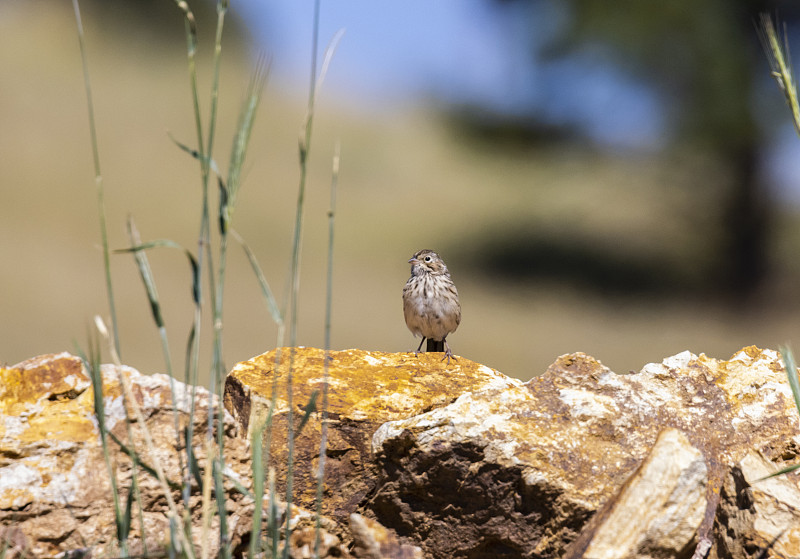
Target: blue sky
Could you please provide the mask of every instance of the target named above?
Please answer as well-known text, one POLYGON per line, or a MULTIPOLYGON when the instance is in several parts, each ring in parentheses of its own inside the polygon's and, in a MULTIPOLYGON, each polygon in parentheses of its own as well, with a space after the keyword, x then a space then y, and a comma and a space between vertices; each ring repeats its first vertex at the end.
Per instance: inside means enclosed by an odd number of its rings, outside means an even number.
MULTIPOLYGON (((389 3, 355 0, 335 2, 322 2, 320 20, 320 51, 339 29, 345 29, 346 34, 336 53, 335 69, 328 78, 331 86, 375 102, 385 99, 390 102, 436 93, 440 95, 460 91, 486 91, 484 85, 488 80, 513 91, 515 78, 527 58, 526 54, 514 52, 512 40, 504 35, 507 30, 498 12, 488 8, 488 3, 480 0, 410 1, 389 3)), ((256 39, 273 50, 273 69, 279 79, 307 82, 312 28, 313 1, 305 0, 288 2, 276 0, 244 0, 240 7, 247 12, 251 30, 256 39)))
MULTIPOLYGON (((558 121, 572 120, 598 141, 626 146, 657 146, 663 123, 653 94, 618 72, 609 71, 605 62, 601 68, 590 52, 571 63, 545 69, 531 63, 536 38, 546 39, 558 24, 559 14, 550 13, 538 18, 516 5, 499 10, 486 0, 409 0, 389 3, 360 0, 322 1, 320 16, 320 52, 340 28, 346 30, 325 83, 327 87, 361 105, 382 109, 402 104, 433 100, 454 103, 472 103, 503 112, 522 112, 536 106, 540 114, 558 121), (576 84, 572 89, 557 82, 576 84)), ((285 87, 307 88, 314 3, 310 0, 243 0, 237 5, 245 14, 255 39, 272 54, 272 78, 285 87)))
MULTIPOLYGON (((321 53, 340 28, 345 30, 326 80, 326 89, 360 107, 384 112, 399 106, 422 102, 469 103, 508 113, 530 112, 533 107, 540 118, 575 125, 601 144, 626 149, 658 150, 668 132, 670 119, 654 91, 609 66, 602 53, 588 49, 568 61, 555 64, 531 64, 534 45, 556 33, 563 13, 543 11, 550 3, 537 3, 536 13, 525 3, 493 4, 487 0, 405 0, 401 2, 380 2, 365 0, 330 0, 321 2, 319 48, 321 53)), ((236 6, 245 16, 259 49, 265 49, 271 56, 271 81, 280 87, 295 88, 304 95, 307 90, 314 4, 313 0, 238 0, 236 6)), ((770 154, 771 177, 780 196, 800 204, 799 145, 789 125, 775 132, 775 146, 770 154)))

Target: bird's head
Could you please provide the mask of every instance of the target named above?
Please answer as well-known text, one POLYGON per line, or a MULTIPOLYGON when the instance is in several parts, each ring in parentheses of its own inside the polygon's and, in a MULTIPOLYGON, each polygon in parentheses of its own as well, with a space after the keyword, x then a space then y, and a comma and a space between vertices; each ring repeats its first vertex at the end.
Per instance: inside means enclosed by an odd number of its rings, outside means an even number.
POLYGON ((444 262, 436 252, 428 249, 424 249, 415 253, 408 261, 411 265, 411 271, 412 275, 431 274, 441 274, 447 272, 447 268, 444 262))

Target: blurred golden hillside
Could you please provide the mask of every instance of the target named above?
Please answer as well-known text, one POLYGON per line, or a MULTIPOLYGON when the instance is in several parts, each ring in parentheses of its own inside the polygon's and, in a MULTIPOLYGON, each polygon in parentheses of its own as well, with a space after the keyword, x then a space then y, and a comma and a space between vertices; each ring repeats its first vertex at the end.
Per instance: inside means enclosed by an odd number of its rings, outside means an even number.
MULTIPOLYGON (((703 218, 716 212, 713 181, 724 179, 725 171, 683 152, 657 158, 612 156, 585 148, 561 149, 543 142, 523 150, 494 149, 476 140, 464 141, 446 117, 427 107, 408 108, 400 112, 360 111, 355 101, 328 96, 322 87, 312 142, 301 285, 299 344, 322 346, 329 190, 334 142, 341 141, 342 162, 337 202, 332 347, 406 352, 417 346, 402 318, 400 294, 409 272, 407 260, 419 248, 436 248, 448 263, 461 295, 464 322, 449 341, 455 353, 524 379, 540 373, 560 354, 582 350, 620 373, 686 349, 725 358, 744 345, 772 346, 798 339, 797 255, 800 239, 794 215, 782 215, 775 231, 775 260, 781 264, 762 293, 746 307, 713 297, 713 290, 597 290, 580 257, 549 261, 550 248, 605 249, 624 246, 627 257, 615 261, 615 272, 635 283, 641 261, 658 263, 650 278, 662 273, 691 287, 712 259, 710 240, 702 232, 703 218), (558 267, 563 273, 531 281, 502 273, 505 261, 528 256, 523 267, 558 267), (691 187, 698 173, 708 174, 710 187, 700 191, 691 187)), ((0 305, 0 361, 11 364, 34 355, 85 347, 93 315, 107 312, 85 94, 74 17, 68 2, 8 3, 0 6, 0 64, 4 77, 0 97, 0 253, 4 267, 0 305)), ((167 133, 192 146, 195 135, 185 51, 179 42, 163 44, 149 37, 117 36, 84 12, 111 247, 126 247, 125 218, 132 214, 144 239, 168 238, 196 251, 201 198, 198 164, 173 145, 167 133)), ((285 292, 299 171, 296 142, 305 111, 306 97, 280 92, 268 82, 255 129, 234 225, 255 251, 275 292, 285 292)), ((225 317, 225 359, 227 366, 273 348, 277 335, 242 250, 230 247, 225 317)), ((159 342, 132 256, 113 255, 112 266, 121 330, 122 361, 146 372, 164 371, 159 342)), ((182 254, 162 248, 149 253, 165 312, 176 370, 182 371, 182 358, 192 318, 189 268, 182 254)), ((223 53, 221 104, 215 159, 225 168, 239 107, 251 70, 241 43, 223 53)), ((201 93, 210 90, 209 44, 201 45, 201 93)), ((204 118, 208 111, 207 95, 202 99, 204 118)))

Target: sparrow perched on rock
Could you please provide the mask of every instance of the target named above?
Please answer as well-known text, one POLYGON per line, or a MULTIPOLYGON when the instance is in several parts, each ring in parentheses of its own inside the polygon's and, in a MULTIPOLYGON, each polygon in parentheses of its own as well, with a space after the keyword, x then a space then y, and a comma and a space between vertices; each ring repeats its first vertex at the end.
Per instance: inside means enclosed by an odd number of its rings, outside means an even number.
POLYGON ((453 354, 446 340, 447 336, 458 328, 461 318, 461 309, 457 289, 450 276, 447 266, 438 254, 431 250, 426 249, 416 252, 408 262, 411 264, 411 274, 403 290, 403 305, 406 324, 414 336, 421 336, 422 340, 415 353, 420 352, 423 341, 428 340, 427 351, 444 351, 448 362, 453 354))

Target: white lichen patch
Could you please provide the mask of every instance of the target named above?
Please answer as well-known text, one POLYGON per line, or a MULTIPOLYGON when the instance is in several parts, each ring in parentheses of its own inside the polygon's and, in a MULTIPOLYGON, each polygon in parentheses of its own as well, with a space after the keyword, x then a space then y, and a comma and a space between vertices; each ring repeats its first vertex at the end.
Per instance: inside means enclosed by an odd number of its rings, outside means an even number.
POLYGON ((486 389, 475 393, 465 393, 449 405, 403 420, 387 422, 380 427, 373 436, 372 445, 374 453, 379 451, 387 440, 399 436, 405 429, 416 434, 418 444, 422 447, 429 447, 434 444, 468 440, 481 441, 489 441, 488 445, 481 443, 487 456, 497 461, 517 463, 516 453, 520 442, 512 438, 493 436, 493 433, 501 433, 515 414, 517 409, 524 407, 524 402, 533 399, 530 394, 521 384, 499 390, 486 389))
POLYGON ((10 368, 27 370, 41 367, 44 365, 60 359, 71 359, 75 358, 68 352, 61 352, 61 353, 49 355, 47 354, 38 356, 18 363, 10 368))
POLYGON ((649 363, 643 366, 640 374, 651 376, 658 378, 672 375, 676 372, 686 368, 693 360, 698 360, 697 356, 688 351, 688 350, 663 359, 661 363, 649 363))
POLYGON ((380 366, 385 364, 384 359, 378 358, 365 353, 361 355, 361 360, 367 364, 374 367, 380 366))
POLYGON ((515 388, 521 387, 525 384, 518 379, 507 376, 499 372, 484 365, 483 365, 478 368, 477 373, 484 376, 491 378, 484 386, 483 390, 495 390, 514 387, 515 388))
POLYGON ((559 392, 559 398, 570 410, 570 414, 577 419, 581 421, 587 421, 591 419, 600 419, 612 416, 618 414, 619 409, 613 398, 593 392, 583 390, 563 388, 559 392))
POLYGON ((34 495, 29 488, 41 485, 42 478, 38 468, 23 461, 19 460, 12 463, 5 467, 0 468, 0 504, 5 508, 20 508, 34 500, 34 495))

